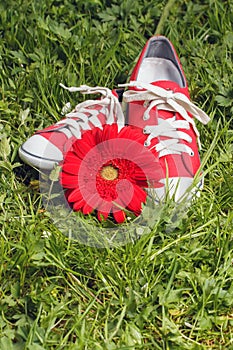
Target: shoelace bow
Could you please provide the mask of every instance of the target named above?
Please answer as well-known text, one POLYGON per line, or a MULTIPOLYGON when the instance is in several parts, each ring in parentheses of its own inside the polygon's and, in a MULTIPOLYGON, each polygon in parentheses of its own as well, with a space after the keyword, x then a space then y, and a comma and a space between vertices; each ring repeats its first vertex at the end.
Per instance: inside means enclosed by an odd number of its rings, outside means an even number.
POLYGON ((144 121, 150 119, 150 112, 152 108, 157 107, 157 110, 165 110, 179 113, 183 118, 185 120, 176 120, 175 116, 171 118, 164 120, 158 117, 158 125, 144 127, 144 133, 149 135, 144 146, 150 146, 152 138, 163 136, 168 137, 169 139, 161 141, 154 148, 159 152, 159 156, 170 154, 181 154, 181 152, 186 152, 192 156, 193 156, 193 151, 189 146, 179 143, 179 139, 182 139, 192 143, 191 137, 183 131, 177 130, 180 128, 188 130, 191 124, 197 136, 199 147, 201 147, 199 137, 199 133, 197 129, 193 118, 191 118, 187 112, 190 112, 197 120, 206 125, 210 119, 207 114, 189 100, 183 93, 175 92, 147 83, 132 81, 126 84, 121 84, 118 86, 127 87, 135 87, 143 90, 140 91, 136 90, 128 90, 123 93, 123 101, 127 102, 140 101, 144 101, 144 105, 146 109, 143 116, 144 121))
POLYGON ((102 124, 97 116, 101 111, 106 115, 106 124, 113 124, 116 117, 119 130, 125 125, 125 119, 118 98, 114 95, 110 89, 103 87, 95 86, 97 87, 91 87, 87 85, 82 85, 79 87, 67 87, 61 83, 60 86, 67 90, 71 92, 80 92, 83 94, 101 94, 102 98, 98 100, 87 100, 76 105, 73 111, 65 115, 66 119, 59 122, 56 124, 64 124, 68 127, 71 132, 75 137, 80 138, 81 136, 81 130, 91 130, 90 122, 96 127, 102 128, 102 124), (94 105, 95 107, 97 104, 103 107, 105 110, 98 110, 94 108, 90 108, 94 105), (87 113, 90 115, 88 117, 87 113))

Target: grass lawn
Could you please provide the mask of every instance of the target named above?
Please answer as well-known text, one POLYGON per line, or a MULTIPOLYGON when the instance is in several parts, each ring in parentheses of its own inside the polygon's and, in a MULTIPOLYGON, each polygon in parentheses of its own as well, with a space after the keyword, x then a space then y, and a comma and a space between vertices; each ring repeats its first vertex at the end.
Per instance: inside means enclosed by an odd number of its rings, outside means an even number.
POLYGON ((2 0, 0 6, 0 241, 0 350, 86 350, 142 349, 149 350, 233 349, 233 99, 233 31, 233 0, 179 0, 175 1, 123 0, 2 0), (189 207, 184 205, 174 221, 174 204, 168 203, 151 229, 139 239, 116 248, 108 247, 103 249, 82 244, 69 238, 61 232, 44 207, 39 188, 37 172, 21 162, 18 156, 18 147, 37 130, 52 124, 61 119, 61 109, 68 100, 74 105, 83 100, 82 95, 65 92, 59 85, 78 86, 82 84, 115 87, 126 80, 140 51, 148 38, 156 33, 166 35, 173 43, 180 57, 189 84, 192 100, 212 118, 207 127, 196 122, 201 135, 203 168, 205 175, 205 184, 200 198, 189 207))

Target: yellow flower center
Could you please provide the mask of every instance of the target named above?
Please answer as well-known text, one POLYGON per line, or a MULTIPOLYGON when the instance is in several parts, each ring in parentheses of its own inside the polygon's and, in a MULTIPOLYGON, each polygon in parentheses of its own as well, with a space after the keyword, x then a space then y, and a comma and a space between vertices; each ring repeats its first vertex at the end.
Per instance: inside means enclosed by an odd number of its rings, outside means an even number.
POLYGON ((111 165, 107 165, 102 168, 100 173, 102 178, 106 180, 110 180, 110 181, 114 180, 118 178, 118 169, 114 167, 111 165))

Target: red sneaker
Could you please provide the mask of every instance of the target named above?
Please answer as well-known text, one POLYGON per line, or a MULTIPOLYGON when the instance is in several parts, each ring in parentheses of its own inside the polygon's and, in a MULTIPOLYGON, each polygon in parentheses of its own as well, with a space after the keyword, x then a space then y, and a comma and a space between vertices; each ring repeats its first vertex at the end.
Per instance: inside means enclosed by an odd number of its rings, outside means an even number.
MULTIPOLYGON (((141 127, 144 134, 148 135, 145 146, 151 149, 155 149, 158 153, 161 165, 164 173, 164 177, 163 181, 165 186, 154 190, 156 195, 160 199, 164 198, 167 192, 177 200, 183 196, 193 183, 193 179, 200 167, 200 159, 198 151, 199 135, 198 131, 195 125, 194 118, 205 124, 209 122, 209 117, 199 108, 193 104, 190 100, 186 79, 182 67, 175 50, 170 41, 165 36, 154 36, 148 40, 132 73, 129 84, 124 84, 120 86, 128 86, 129 90, 125 91, 123 95, 123 99, 127 104, 127 116, 126 120, 127 124, 141 127)), ((197 187, 202 187, 202 181, 201 179, 197 187)))
POLYGON ((117 123, 120 130, 125 124, 124 116, 116 93, 107 88, 99 87, 90 87, 84 85, 78 88, 74 87, 68 88, 61 84, 62 87, 72 92, 80 92, 84 94, 101 94, 102 98, 98 100, 88 100, 78 104, 72 112, 67 114, 65 118, 53 125, 38 131, 25 142, 19 149, 19 155, 22 160, 28 164, 39 169, 45 169, 49 170, 53 168, 55 164, 59 163, 63 160, 66 153, 70 148, 74 141, 81 138, 84 131, 97 127, 101 128, 105 124, 110 124, 117 123))

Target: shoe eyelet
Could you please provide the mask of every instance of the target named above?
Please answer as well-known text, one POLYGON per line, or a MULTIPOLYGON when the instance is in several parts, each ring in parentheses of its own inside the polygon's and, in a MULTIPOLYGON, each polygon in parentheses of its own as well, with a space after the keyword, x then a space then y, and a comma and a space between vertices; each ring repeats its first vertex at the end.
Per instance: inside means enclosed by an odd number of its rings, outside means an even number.
POLYGON ((195 154, 194 151, 191 151, 190 154, 191 157, 194 157, 195 154))
POLYGON ((144 146, 147 147, 150 145, 150 142, 146 140, 144 143, 144 146))

